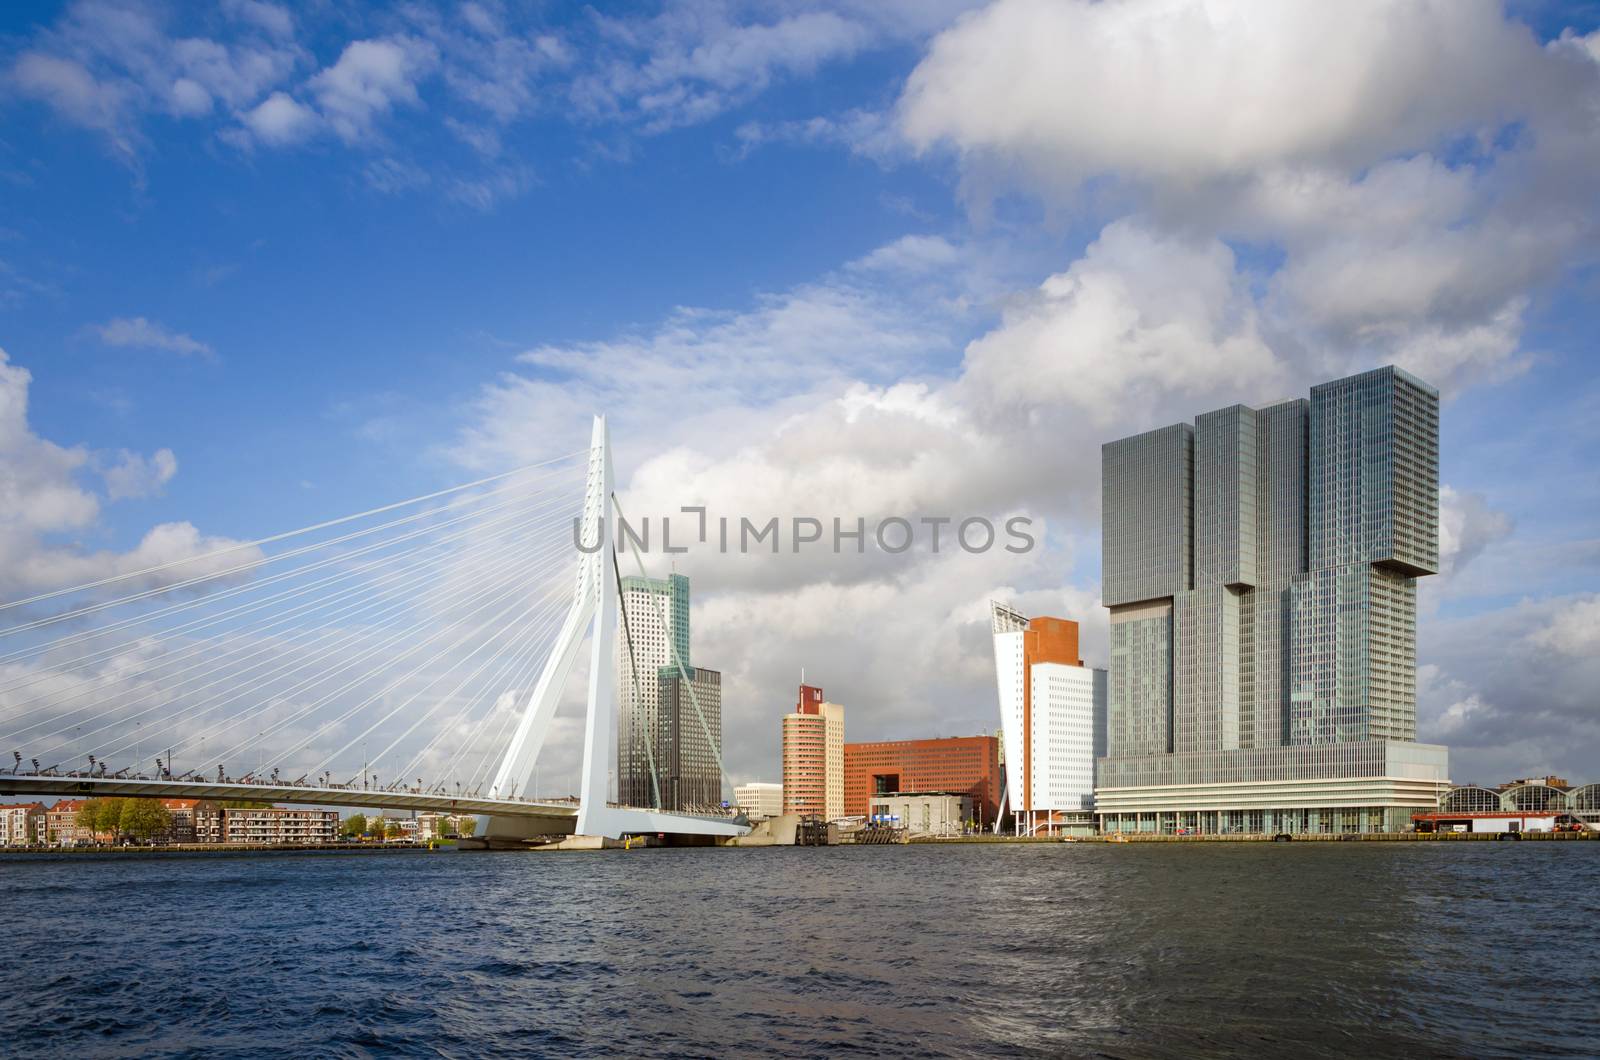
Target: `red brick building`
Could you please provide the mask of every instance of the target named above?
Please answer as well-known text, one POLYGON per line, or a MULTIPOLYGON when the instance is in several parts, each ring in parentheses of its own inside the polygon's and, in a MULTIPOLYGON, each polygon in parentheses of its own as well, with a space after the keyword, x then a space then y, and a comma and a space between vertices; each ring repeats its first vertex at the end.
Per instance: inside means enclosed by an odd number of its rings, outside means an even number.
POLYGON ((1002 782, 999 758, 999 739, 995 735, 844 744, 845 814, 867 815, 872 795, 895 791, 918 792, 944 792, 970 795, 980 827, 992 824, 998 809, 1002 782))

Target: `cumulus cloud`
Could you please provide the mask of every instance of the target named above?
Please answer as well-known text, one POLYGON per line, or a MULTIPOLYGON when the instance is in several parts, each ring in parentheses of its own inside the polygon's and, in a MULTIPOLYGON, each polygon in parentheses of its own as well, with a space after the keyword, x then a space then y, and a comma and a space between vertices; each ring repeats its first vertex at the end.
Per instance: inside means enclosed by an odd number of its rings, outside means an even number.
POLYGON ((415 82, 436 62, 437 52, 430 43, 413 38, 361 40, 347 45, 336 62, 311 79, 310 87, 318 99, 322 112, 338 135, 348 142, 364 139, 371 134, 374 120, 398 104, 415 106, 420 102, 415 82))
POLYGON ((319 120, 315 112, 283 91, 277 91, 240 117, 240 121, 259 141, 272 146, 283 146, 299 142, 313 133, 319 120))
POLYGON ((98 470, 105 483, 108 499, 114 501, 123 499, 142 498, 156 495, 177 472, 177 461, 171 450, 163 448, 147 457, 128 450, 121 450, 100 463, 98 470))
MULTIPOLYGON (((202 534, 187 522, 166 523, 150 529, 135 547, 126 551, 84 548, 75 538, 95 531, 101 515, 102 498, 84 483, 84 472, 96 470, 106 486, 105 501, 147 496, 161 488, 176 473, 177 459, 165 448, 147 456, 126 451, 100 455, 80 446, 61 446, 34 433, 28 419, 29 371, 15 364, 0 349, 0 601, 142 570, 232 545, 232 541, 202 534)), ((145 584, 162 584, 159 574, 145 584)), ((183 572, 186 577, 201 568, 190 568, 183 572)))
POLYGON ((1600 67, 1572 37, 1543 46, 1495 3, 1376 3, 1349 10, 1302 4, 1257 5, 1216 0, 1163 0, 1154 4, 1000 0, 938 35, 904 87, 897 109, 900 132, 919 151, 945 150, 956 158, 975 204, 1009 187, 1079 210, 1086 185, 1162 230, 1275 249, 1283 261, 1260 281, 1262 327, 1315 352, 1330 369, 1391 359, 1415 368, 1448 391, 1516 371, 1528 291, 1582 260, 1595 239, 1600 143, 1591 118, 1600 97, 1600 67))
POLYGON ((1194 396, 1233 391, 1236 400, 1263 397, 1282 389, 1285 374, 1259 330, 1255 306, 1230 249, 1218 240, 1193 240, 1162 235, 1134 221, 1117 221, 1107 227, 1079 260, 1006 306, 1000 326, 967 347, 967 381, 982 400, 1009 406, 1067 406, 1102 426, 1126 416, 1126 403, 1146 401, 1175 391, 1194 396))
POLYGON ((187 356, 214 357, 214 350, 210 345, 195 339, 185 333, 173 330, 140 316, 114 318, 104 324, 91 326, 89 330, 107 346, 165 350, 187 356))

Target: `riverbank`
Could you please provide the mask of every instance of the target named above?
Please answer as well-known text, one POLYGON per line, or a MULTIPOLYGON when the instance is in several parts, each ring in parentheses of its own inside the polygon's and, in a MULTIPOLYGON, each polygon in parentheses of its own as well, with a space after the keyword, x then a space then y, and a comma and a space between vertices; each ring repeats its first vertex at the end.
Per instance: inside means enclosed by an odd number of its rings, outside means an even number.
MULTIPOLYGON (((1109 844, 1162 842, 1167 843, 1263 842, 1281 841, 1272 834, 1239 834, 1173 835, 1125 833, 1125 834, 1062 838, 1056 837, 1028 837, 993 835, 910 838, 909 844, 954 845, 972 844, 1093 843, 1109 844)), ((1459 833, 1427 833, 1404 832, 1400 833, 1300 833, 1289 835, 1283 841, 1308 842, 1363 841, 1409 841, 1432 842, 1499 841, 1505 836, 1517 840, 1566 841, 1600 840, 1600 833, 1591 832, 1459 833)))
MULTIPOLYGON (((145 856, 204 853, 234 853, 241 854, 281 852, 366 855, 429 852, 427 845, 302 843, 298 844, 182 844, 151 846, 25 847, 0 847, 0 855, 31 855, 68 856, 91 855, 145 856)), ((437 849, 443 849, 450 844, 444 844, 437 849)))

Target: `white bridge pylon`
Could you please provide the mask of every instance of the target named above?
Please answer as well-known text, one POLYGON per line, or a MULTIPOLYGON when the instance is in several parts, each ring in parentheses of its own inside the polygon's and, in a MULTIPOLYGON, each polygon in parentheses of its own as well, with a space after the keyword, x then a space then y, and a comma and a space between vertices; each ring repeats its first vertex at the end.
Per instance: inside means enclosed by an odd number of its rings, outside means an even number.
MULTIPOLYGON (((594 417, 583 511, 579 528, 580 554, 573 601, 525 710, 515 730, 491 789, 493 796, 508 798, 529 795, 536 763, 586 634, 590 647, 582 772, 576 833, 618 839, 627 834, 661 833, 729 837, 747 834, 749 827, 734 820, 611 805, 609 799, 609 768, 615 757, 617 709, 614 662, 619 599, 613 540, 607 538, 616 512, 608 428, 604 416, 594 417)), ((491 817, 488 838, 516 839, 527 833, 528 821, 513 817, 491 817)))

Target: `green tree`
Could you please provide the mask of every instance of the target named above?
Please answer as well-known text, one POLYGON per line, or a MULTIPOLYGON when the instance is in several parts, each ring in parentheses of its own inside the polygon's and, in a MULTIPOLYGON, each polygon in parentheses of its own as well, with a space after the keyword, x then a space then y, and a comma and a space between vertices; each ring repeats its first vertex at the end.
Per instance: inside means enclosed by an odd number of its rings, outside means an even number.
POLYGON ((88 800, 79 810, 76 817, 76 827, 87 831, 96 839, 107 837, 114 841, 121 827, 124 807, 130 800, 121 798, 101 798, 88 800))
POLYGON ((341 829, 341 834, 348 836, 357 836, 367 831, 367 820, 364 814, 358 812, 350 815, 344 819, 341 829))
POLYGON ((383 830, 382 835, 386 838, 399 838, 403 833, 402 829, 398 822, 391 822, 386 824, 383 830))
POLYGON ((169 832, 171 827, 171 814, 157 799, 124 799, 119 822, 122 831, 142 840, 147 840, 169 832))

